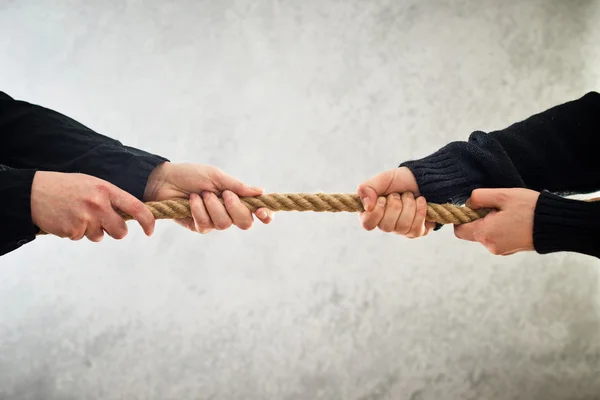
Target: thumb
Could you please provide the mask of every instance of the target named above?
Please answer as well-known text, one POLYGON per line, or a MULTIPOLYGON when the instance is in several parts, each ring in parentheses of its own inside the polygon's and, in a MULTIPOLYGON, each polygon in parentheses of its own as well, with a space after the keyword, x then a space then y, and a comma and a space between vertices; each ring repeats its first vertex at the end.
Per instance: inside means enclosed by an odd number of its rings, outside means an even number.
POLYGON ((390 187, 394 177, 394 170, 389 170, 375 176, 364 182, 358 186, 358 194, 366 211, 372 211, 376 203, 378 196, 384 194, 390 187))
POLYGON ((473 209, 488 208, 497 209, 501 209, 505 204, 507 200, 507 192, 503 189, 475 189, 472 193, 470 198, 466 201, 466 206, 473 209))
POLYGON ((358 194, 362 201, 366 211, 373 211, 378 196, 387 195, 393 193, 411 192, 416 196, 420 195, 418 186, 415 178, 412 172, 406 166, 385 171, 371 178, 358 186, 358 194))
POLYGON ((456 225, 454 227, 454 232, 456 237, 463 240, 475 242, 477 241, 478 233, 480 231, 483 229, 484 220, 482 219, 476 221, 464 224, 456 225))
POLYGON ((246 184, 239 180, 225 173, 221 172, 216 178, 214 182, 215 186, 222 192, 226 190, 230 190, 239 196, 258 196, 264 194, 264 189, 255 186, 251 186, 246 184))
POLYGON ((376 190, 371 186, 366 183, 364 183, 358 186, 358 194, 363 204, 364 209, 368 212, 373 211, 374 206, 376 202, 378 196, 376 190))

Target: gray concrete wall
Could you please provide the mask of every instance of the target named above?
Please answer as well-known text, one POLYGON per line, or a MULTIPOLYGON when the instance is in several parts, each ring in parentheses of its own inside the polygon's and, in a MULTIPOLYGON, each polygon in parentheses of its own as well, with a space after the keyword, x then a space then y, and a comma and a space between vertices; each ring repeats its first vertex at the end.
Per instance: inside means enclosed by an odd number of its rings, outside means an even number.
MULTIPOLYGON (((272 226, 258 226, 246 232, 233 229, 204 236, 190 234, 169 221, 159 222, 156 235, 148 240, 133 223, 128 237, 120 242, 108 239, 99 244, 44 238, 0 259, 0 398, 5 399, 511 399, 600 399, 600 315, 598 261, 578 255, 492 257, 478 245, 457 241, 449 228, 417 242, 361 229, 356 215, 278 214, 272 226)), ((354 191, 359 182, 408 158, 423 156, 452 140, 465 139, 471 131, 496 129, 600 87, 600 3, 592 1, 182 1, 17 1, 0 2, 0 79, 2 89, 16 97, 57 109, 110 136, 176 160, 215 164, 237 177, 272 191, 354 191)))

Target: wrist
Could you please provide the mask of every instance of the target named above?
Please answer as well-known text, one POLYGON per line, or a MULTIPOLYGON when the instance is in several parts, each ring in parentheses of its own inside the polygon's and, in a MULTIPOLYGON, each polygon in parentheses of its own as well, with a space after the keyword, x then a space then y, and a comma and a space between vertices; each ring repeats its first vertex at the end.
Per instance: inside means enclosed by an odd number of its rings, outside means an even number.
POLYGON ((411 160, 403 162, 400 167, 407 168, 411 173, 415 180, 415 184, 419 189, 420 195, 424 196, 429 201, 436 203, 461 203, 467 200, 472 191, 478 186, 464 172, 460 164, 460 160, 450 151, 445 148, 443 148, 432 154, 417 160, 411 160))
POLYGON ((157 198, 161 188, 164 186, 167 181, 167 177, 172 164, 168 161, 164 161, 156 166, 149 175, 143 196, 143 201, 152 201, 157 198))
POLYGON ((403 178, 403 186, 407 188, 407 190, 413 193, 416 197, 421 196, 421 194, 417 180, 412 170, 405 166, 401 166, 397 169, 403 178))

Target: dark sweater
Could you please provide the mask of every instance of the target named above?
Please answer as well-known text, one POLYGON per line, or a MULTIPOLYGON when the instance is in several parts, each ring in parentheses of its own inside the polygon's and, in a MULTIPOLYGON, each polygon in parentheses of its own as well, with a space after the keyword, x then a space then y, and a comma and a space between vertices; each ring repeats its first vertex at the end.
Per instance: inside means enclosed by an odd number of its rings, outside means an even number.
POLYGON ((112 183, 142 200, 148 177, 155 166, 167 159, 122 144, 118 141, 99 134, 74 120, 54 111, 22 101, 17 101, 0 91, 0 255, 3 255, 35 239, 39 229, 33 224, 31 216, 31 188, 35 172, 41 170, 82 173, 98 177, 112 183))
POLYGON ((452 202, 462 204, 475 188, 527 188, 542 192, 536 205, 533 238, 536 251, 542 254, 560 251, 570 251, 600 257, 600 231, 597 226, 600 221, 600 202, 587 202, 568 199, 560 196, 589 193, 600 190, 600 163, 597 156, 600 145, 600 94, 591 92, 579 99, 562 104, 501 130, 488 133, 477 131, 471 134, 467 142, 452 142, 426 158, 401 163, 414 173, 422 193, 430 202, 452 202))

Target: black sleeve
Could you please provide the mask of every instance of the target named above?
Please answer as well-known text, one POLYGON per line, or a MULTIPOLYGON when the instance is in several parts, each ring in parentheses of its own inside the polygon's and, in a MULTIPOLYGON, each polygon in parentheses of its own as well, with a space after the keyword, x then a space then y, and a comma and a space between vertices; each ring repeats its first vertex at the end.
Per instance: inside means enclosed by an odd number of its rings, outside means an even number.
MULTIPOLYGON (((453 142, 421 160, 413 160, 400 164, 409 168, 414 173, 422 193, 429 201, 463 203, 475 188, 497 188, 524 187, 539 191, 546 191, 562 195, 600 191, 600 176, 596 162, 596 150, 600 145, 600 95, 592 91, 579 99, 562 104, 530 117, 503 130, 487 133, 479 131, 472 133, 467 142, 453 142)), ((551 216, 560 212, 565 204, 576 210, 566 219, 558 220, 575 227, 592 217, 595 225, 598 221, 595 206, 565 199, 558 201, 556 197, 549 194, 541 197, 536 210, 534 233, 536 248, 539 252, 558 251, 557 241, 581 241, 581 235, 589 230, 579 230, 580 234, 568 238, 558 234, 562 224, 551 216)), ((597 241, 597 233, 591 237, 597 241)), ((573 247, 565 242, 564 247, 573 247)))
POLYGON ((154 167, 168 159, 124 145, 118 141, 97 133, 73 119, 49 109, 22 101, 17 101, 0 91, 0 165, 0 196, 0 220, 3 221, 0 227, 0 256, 13 250, 34 239, 39 230, 32 222, 30 205, 31 187, 36 170, 82 173, 98 177, 112 183, 142 200, 148 178, 154 167))
POLYGON ((98 177, 112 183, 142 200, 148 176, 156 166, 167 159, 144 151, 126 146, 118 141, 95 132, 82 124, 58 112, 22 101, 17 101, 0 91, 0 136, 2 144, 0 148, 0 163, 16 169, 32 169, 82 173, 98 177))
POLYGON ((34 225, 32 221, 30 200, 32 183, 36 170, 12 170, 0 165, 0 219, 3 221, 0 229, 0 256, 5 254, 35 239, 38 230, 34 225))

